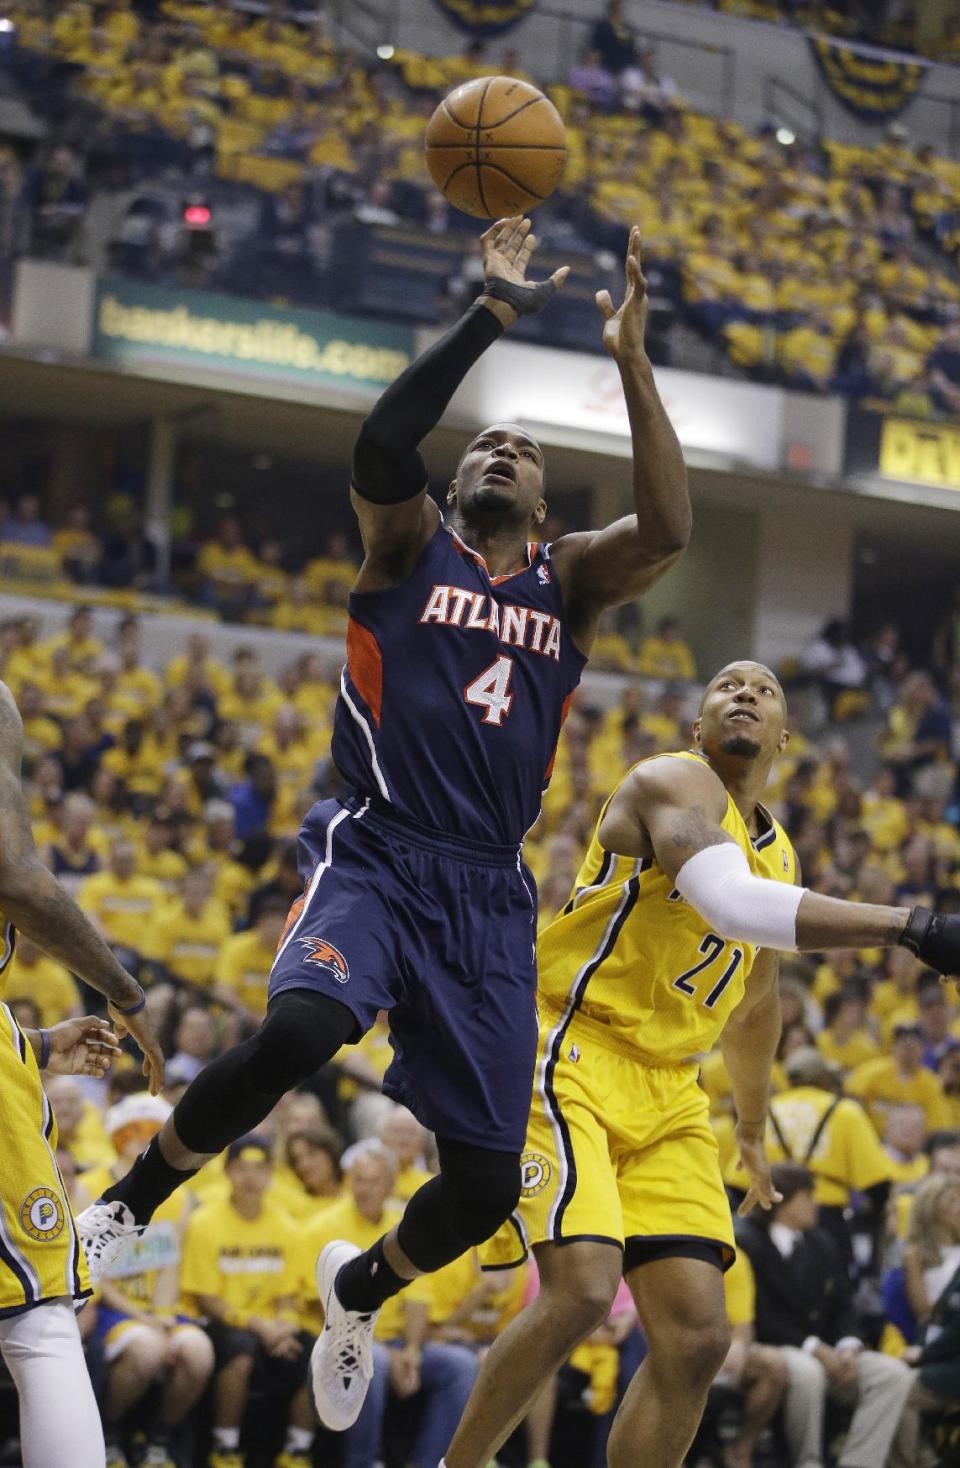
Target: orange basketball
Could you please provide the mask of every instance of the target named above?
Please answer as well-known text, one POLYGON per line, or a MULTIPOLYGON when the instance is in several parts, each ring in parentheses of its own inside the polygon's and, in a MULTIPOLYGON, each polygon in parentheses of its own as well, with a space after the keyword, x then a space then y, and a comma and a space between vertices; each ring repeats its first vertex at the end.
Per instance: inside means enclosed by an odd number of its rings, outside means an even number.
POLYGON ((503 75, 472 80, 456 88, 436 109, 426 129, 426 159, 433 181, 454 207, 479 218, 492 219, 526 213, 549 197, 561 179, 566 161, 566 137, 564 124, 554 105, 535 86, 503 75))

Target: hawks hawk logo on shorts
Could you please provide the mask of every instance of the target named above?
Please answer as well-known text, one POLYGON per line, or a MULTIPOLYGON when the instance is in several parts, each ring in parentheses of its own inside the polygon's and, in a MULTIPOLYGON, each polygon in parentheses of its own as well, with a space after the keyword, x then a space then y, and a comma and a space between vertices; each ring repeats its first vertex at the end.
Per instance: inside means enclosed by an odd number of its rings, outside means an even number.
POLYGON ((324 969, 331 973, 338 983, 347 984, 349 977, 349 967, 342 953, 334 946, 322 938, 308 936, 296 939, 299 945, 309 950, 304 961, 324 969))
POLYGON ((38 1242, 54 1241, 64 1229, 65 1217, 62 1201, 54 1191, 47 1187, 38 1187, 29 1193, 20 1206, 19 1215, 21 1225, 30 1238, 38 1242))

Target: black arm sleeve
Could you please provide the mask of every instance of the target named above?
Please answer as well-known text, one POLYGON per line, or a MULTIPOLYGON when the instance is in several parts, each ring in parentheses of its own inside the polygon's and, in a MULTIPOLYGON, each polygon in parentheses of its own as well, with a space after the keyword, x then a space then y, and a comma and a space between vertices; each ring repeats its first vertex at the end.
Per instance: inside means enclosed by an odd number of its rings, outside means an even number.
POLYGON ((423 491, 427 481, 427 470, 417 447, 421 441, 435 427, 467 372, 504 330, 496 316, 484 306, 473 305, 459 321, 412 364, 386 390, 364 422, 355 446, 352 469, 352 486, 362 498, 378 504, 402 503, 423 491))

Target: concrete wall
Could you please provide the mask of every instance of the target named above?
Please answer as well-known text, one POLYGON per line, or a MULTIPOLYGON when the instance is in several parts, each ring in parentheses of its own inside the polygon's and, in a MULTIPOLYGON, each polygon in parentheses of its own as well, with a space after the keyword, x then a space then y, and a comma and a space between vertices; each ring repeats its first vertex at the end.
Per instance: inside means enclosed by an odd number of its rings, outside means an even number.
MULTIPOLYGON (((663 0, 627 0, 626 11, 634 27, 657 43, 662 71, 673 76, 684 96, 701 110, 733 116, 747 126, 756 126, 770 115, 769 81, 772 77, 785 82, 821 109, 824 134, 852 141, 875 142, 881 130, 854 117, 832 97, 820 78, 804 34, 791 28, 753 22, 663 0)), ((537 12, 488 46, 492 68, 505 47, 513 46, 534 75, 552 80, 566 75, 594 20, 603 10, 602 0, 542 0, 537 12)), ((447 21, 431 0, 379 0, 385 41, 433 54, 461 52, 467 39, 464 32, 447 21)), ((937 66, 931 69, 921 94, 901 116, 915 143, 930 142, 941 151, 956 150, 957 139, 951 140, 950 100, 960 107, 960 68, 937 66)), ((808 127, 812 115, 781 95, 778 120, 808 127)))

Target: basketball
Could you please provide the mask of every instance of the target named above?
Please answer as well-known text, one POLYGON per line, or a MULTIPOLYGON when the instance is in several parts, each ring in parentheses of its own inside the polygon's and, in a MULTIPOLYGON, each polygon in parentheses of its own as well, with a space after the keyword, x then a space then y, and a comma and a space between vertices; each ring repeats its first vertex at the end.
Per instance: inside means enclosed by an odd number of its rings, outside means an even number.
POLYGON ((454 207, 479 218, 493 219, 526 213, 547 199, 561 180, 566 160, 566 136, 563 120, 550 100, 533 85, 504 75, 471 80, 452 91, 437 107, 427 127, 425 141, 427 165, 435 184, 454 207))

